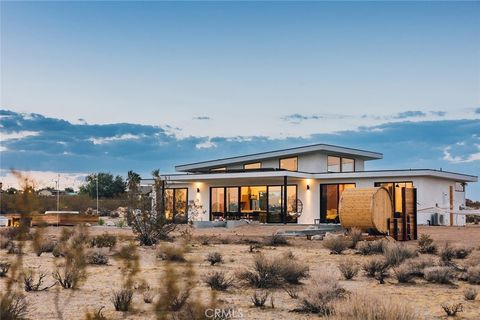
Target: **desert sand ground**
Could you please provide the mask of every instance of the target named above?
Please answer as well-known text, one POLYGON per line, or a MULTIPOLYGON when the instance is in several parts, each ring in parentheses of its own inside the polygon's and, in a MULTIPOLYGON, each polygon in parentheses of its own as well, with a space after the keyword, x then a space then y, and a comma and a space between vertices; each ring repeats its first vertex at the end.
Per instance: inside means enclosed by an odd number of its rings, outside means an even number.
MULTIPOLYGON (((144 303, 141 294, 134 294, 134 312, 123 313, 115 311, 111 302, 112 291, 120 288, 124 276, 121 272, 119 260, 111 258, 107 266, 87 266, 88 278, 78 290, 66 290, 56 286, 47 291, 26 293, 29 302, 28 319, 84 319, 87 311, 97 310, 104 305, 103 314, 109 319, 155 319, 153 305, 144 303)), ((226 271, 232 275, 249 267, 255 254, 251 252, 248 244, 242 243, 241 239, 255 239, 260 240, 279 230, 304 228, 304 226, 254 226, 250 225, 231 229, 193 229, 190 249, 185 258, 193 263, 198 286, 194 293, 195 297, 207 301, 211 291, 202 281, 202 275, 214 270, 226 271), (211 251, 219 251, 225 259, 222 264, 211 266, 205 260, 205 256, 211 251), (209 245, 202 244, 200 239, 208 236, 211 240, 209 245)), ((453 285, 433 284, 418 280, 411 284, 398 284, 394 278, 388 278, 383 285, 365 276, 361 273, 352 280, 340 280, 341 285, 350 291, 370 292, 382 297, 390 297, 397 301, 408 304, 417 310, 420 319, 446 319, 445 314, 441 307, 442 303, 462 302, 465 310, 456 317, 459 319, 480 319, 480 296, 474 301, 466 301, 462 294, 468 283, 456 280, 453 285)), ((311 277, 303 281, 301 287, 305 288, 321 273, 327 272, 331 277, 342 279, 336 265, 344 256, 348 256, 360 262, 368 259, 348 249, 343 255, 333 255, 322 247, 322 241, 308 240, 304 238, 291 238, 288 246, 273 247, 266 246, 258 250, 267 256, 280 254, 291 251, 298 260, 308 264, 311 277)), ((228 305, 233 305, 242 311, 243 319, 310 319, 318 316, 289 312, 295 308, 297 302, 281 289, 272 290, 275 304, 275 308, 260 309, 252 307, 250 297, 255 290, 248 287, 238 287, 225 292, 218 292, 216 296, 228 305)), ((419 227, 419 233, 429 234, 439 244, 447 242, 454 244, 459 243, 475 248, 474 254, 480 254, 480 226, 470 226, 468 227, 419 227)), ((149 247, 139 247, 141 271, 138 275, 138 280, 145 279, 153 290, 159 286, 164 275, 165 262, 157 258, 155 248, 149 247)), ((50 274, 59 258, 55 258, 51 253, 44 253, 38 258, 27 245, 23 259, 24 266, 30 269, 47 271, 48 275, 46 284, 55 282, 50 274)), ((109 227, 90 227, 90 234, 94 235, 106 232, 118 235, 120 240, 117 247, 133 238, 132 230, 109 227)), ((49 227, 47 231, 49 237, 59 236, 59 228, 49 227)), ((5 250, 0 250, 0 260, 13 259, 5 250)), ((0 278, 0 289, 4 290, 6 278, 0 278)), ((182 263, 176 263, 178 270, 182 273, 182 263)), ((410 241, 407 245, 416 246, 416 241, 410 241)), ((180 241, 178 233, 176 242, 180 241)))

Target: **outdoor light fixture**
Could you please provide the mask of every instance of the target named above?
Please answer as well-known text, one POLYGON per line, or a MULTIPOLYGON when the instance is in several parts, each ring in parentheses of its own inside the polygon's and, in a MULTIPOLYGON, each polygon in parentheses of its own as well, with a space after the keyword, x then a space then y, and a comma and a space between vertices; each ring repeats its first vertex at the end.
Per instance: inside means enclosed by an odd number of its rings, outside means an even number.
POLYGON ((197 186, 197 193, 200 193, 200 190, 197 186))
POLYGON ((307 183, 307 190, 310 190, 310 187, 307 183))

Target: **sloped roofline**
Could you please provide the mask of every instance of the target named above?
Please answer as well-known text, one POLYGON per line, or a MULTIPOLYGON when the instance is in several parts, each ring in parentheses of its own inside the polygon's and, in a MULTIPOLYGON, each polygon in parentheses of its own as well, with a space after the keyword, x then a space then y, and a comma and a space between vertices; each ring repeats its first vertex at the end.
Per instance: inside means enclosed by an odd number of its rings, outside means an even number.
POLYGON ((290 156, 319 151, 323 151, 330 152, 335 155, 348 155, 367 160, 382 159, 384 154, 375 152, 364 150, 325 144, 316 144, 304 146, 257 153, 240 156, 231 157, 212 160, 174 166, 176 171, 184 172, 225 166, 245 162, 255 161, 273 158, 290 156))

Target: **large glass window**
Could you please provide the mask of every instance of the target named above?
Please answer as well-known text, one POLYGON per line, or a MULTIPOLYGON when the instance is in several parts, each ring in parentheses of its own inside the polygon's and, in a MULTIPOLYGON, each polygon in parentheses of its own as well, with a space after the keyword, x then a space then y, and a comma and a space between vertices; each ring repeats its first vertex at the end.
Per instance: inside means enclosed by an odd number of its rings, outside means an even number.
POLYGON ((241 210, 241 217, 246 219, 257 220, 266 220, 267 204, 267 186, 249 186, 247 187, 241 187, 241 200, 240 204, 241 210))
POLYGON ((287 185, 287 209, 286 222, 288 223, 297 222, 297 217, 296 215, 292 215, 293 213, 297 213, 297 186, 293 185, 289 185, 288 187, 287 185))
POLYGON ((216 168, 209 170, 212 172, 222 172, 226 171, 226 167, 222 167, 220 168, 216 168))
POLYGON ((353 172, 354 170, 354 159, 346 158, 341 158, 342 165, 341 166, 341 171, 344 172, 353 172))
POLYGON ((328 172, 340 172, 341 170, 341 166, 340 157, 328 156, 327 163, 328 161, 328 172))
POLYGON ((261 167, 261 163, 259 162, 255 163, 246 164, 244 165, 244 169, 248 170, 249 169, 260 169, 261 167))
POLYGON ((238 217, 239 205, 239 188, 237 187, 228 187, 230 188, 226 188, 226 206, 227 218, 232 219, 234 219, 238 217))
POLYGON ((222 188, 211 188, 211 211, 212 219, 214 220, 220 218, 224 218, 225 208, 225 196, 224 198, 225 192, 224 194, 225 190, 222 186, 222 188))
POLYGON ((185 188, 165 188, 165 211, 166 219, 170 220, 174 220, 179 223, 186 223, 188 219, 188 190, 185 188))
POLYGON ((298 158, 296 157, 290 157, 292 158, 288 158, 280 159, 279 168, 282 169, 292 171, 298 171, 298 158))
MULTIPOLYGON (((212 220, 223 219, 240 219, 257 220, 261 222, 282 222, 283 210, 283 186, 245 186, 241 187, 217 187, 211 188, 210 200, 211 206, 210 211, 212 220)), ((296 213, 297 195, 297 189, 296 185, 289 185, 287 188, 287 213, 296 213)), ((297 222, 296 216, 292 214, 286 214, 286 222, 297 222)))
POLYGON ((281 223, 282 221, 282 200, 283 202, 282 193, 282 187, 280 186, 269 186, 268 191, 268 204, 269 202, 268 211, 268 222, 275 223, 281 223))
POLYGON ((346 158, 334 156, 328 156, 327 159, 327 171, 330 172, 351 172, 355 171, 355 160, 350 158, 346 158))
POLYGON ((392 200, 392 205, 395 213, 396 212, 401 213, 403 210, 403 205, 402 188, 413 188, 413 182, 409 181, 405 182, 375 182, 375 187, 385 187, 389 192, 391 196, 392 200))
POLYGON ((174 218, 177 223, 186 223, 188 220, 188 208, 187 201, 188 203, 187 195, 188 191, 185 187, 180 189, 174 189, 174 201, 175 205, 174 218))
POLYGON ((165 216, 167 220, 173 220, 174 210, 174 190, 172 189, 165 189, 164 195, 165 199, 165 216))
POLYGON ((338 210, 340 197, 344 190, 352 188, 356 188, 354 183, 348 184, 324 184, 320 185, 320 195, 321 199, 320 208, 320 219, 322 223, 327 223, 331 222, 338 223, 339 221, 338 210))

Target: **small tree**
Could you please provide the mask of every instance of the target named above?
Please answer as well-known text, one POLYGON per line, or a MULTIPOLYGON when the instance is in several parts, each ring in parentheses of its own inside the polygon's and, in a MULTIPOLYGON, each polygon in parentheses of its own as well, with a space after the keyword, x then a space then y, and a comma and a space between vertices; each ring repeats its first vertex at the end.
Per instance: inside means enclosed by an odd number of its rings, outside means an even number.
POLYGON ((155 244, 159 241, 168 239, 170 233, 176 229, 176 225, 171 221, 166 218, 165 209, 165 181, 160 177, 159 170, 154 170, 152 173, 154 179, 154 183, 152 193, 152 205, 150 211, 149 209, 130 211, 128 219, 133 231, 141 245, 150 246, 155 244))

